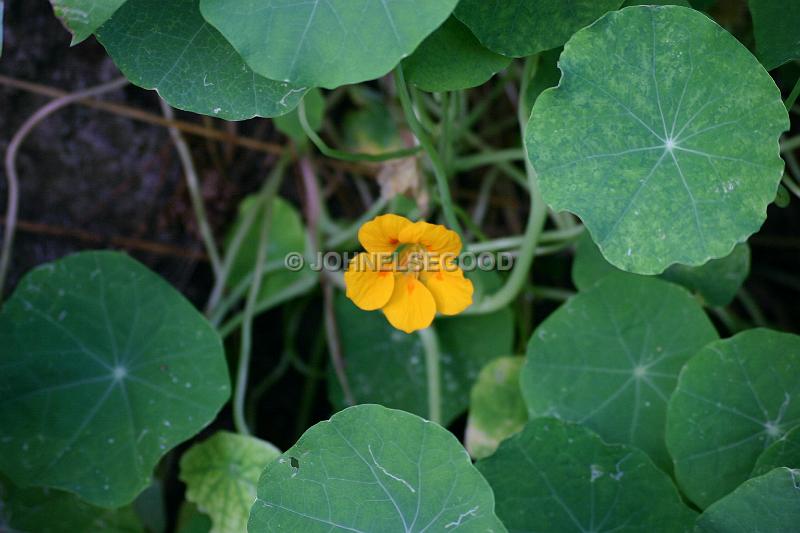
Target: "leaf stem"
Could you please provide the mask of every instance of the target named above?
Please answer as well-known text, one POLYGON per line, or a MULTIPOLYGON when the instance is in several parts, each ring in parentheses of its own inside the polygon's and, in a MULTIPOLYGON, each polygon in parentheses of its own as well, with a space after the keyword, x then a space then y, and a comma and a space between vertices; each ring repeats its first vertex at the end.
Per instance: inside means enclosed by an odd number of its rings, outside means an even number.
POLYGON ((524 161, 525 153, 523 149, 512 149, 500 150, 492 152, 487 151, 472 155, 459 158, 455 161, 454 169, 458 171, 467 171, 482 166, 492 165, 498 163, 503 162, 524 161))
POLYGON ((413 156, 420 151, 420 146, 377 154, 353 153, 343 151, 329 147, 324 141, 313 129, 309 124, 306 112, 304 100, 301 100, 297 108, 299 121, 304 132, 314 145, 318 148, 321 153, 327 157, 340 160, 354 162, 364 161, 369 162, 381 162, 389 160, 400 159, 413 156))
POLYGON ((268 179, 264 192, 265 198, 256 259, 253 270, 253 280, 245 304, 241 329, 240 354, 237 371, 233 402, 233 414, 234 422, 237 432, 246 435, 250 434, 245 418, 244 410, 245 396, 247 386, 252 344, 252 323, 256 312, 257 302, 263 276, 263 272, 267 257, 267 248, 272 218, 273 199, 282 181, 284 174, 284 166, 279 164, 273 170, 268 179))
MULTIPOLYGON (((222 263, 212 230, 206 212, 199 182, 199 178, 188 146, 181 132, 176 127, 168 127, 168 131, 175 147, 183 168, 186 182, 195 217, 203 242, 213 270, 215 279, 219 278, 222 273, 222 263)), ((162 113, 167 120, 174 121, 174 111, 163 99, 159 99, 162 113)))
POLYGON ((785 101, 785 106, 787 110, 791 110, 797 100, 798 96, 800 96, 800 76, 798 79, 789 96, 785 101))
POLYGON ((395 70, 395 79, 397 91, 407 123, 427 154, 432 164, 442 207, 445 219, 449 227, 462 236, 463 232, 456 216, 449 187, 447 174, 445 166, 428 133, 416 117, 403 74, 402 66, 398 66, 395 70))
POLYGON ((428 399, 428 419, 438 424, 442 424, 442 418, 441 407, 442 401, 440 367, 440 349, 437 335, 432 326, 418 331, 419 336, 422 342, 425 355, 428 399))

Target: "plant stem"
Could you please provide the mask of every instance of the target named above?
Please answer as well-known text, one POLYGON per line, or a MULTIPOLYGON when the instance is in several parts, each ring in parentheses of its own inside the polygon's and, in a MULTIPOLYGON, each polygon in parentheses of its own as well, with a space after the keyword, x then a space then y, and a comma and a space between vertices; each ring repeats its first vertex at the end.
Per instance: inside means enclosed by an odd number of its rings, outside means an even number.
POLYGON ((449 188, 447 173, 443 162, 434 145, 432 140, 415 115, 403 74, 402 66, 398 66, 395 70, 395 78, 397 91, 407 123, 427 154, 432 164, 437 184, 440 200, 446 221, 449 227, 462 236, 463 233, 453 208, 453 203, 449 188))
MULTIPOLYGON (((219 278, 222 272, 222 263, 210 224, 206 213, 198 176, 189 148, 181 132, 176 127, 169 127, 168 131, 178 154, 182 166, 196 221, 214 274, 215 280, 219 278)), ((173 110, 163 99, 159 99, 162 113, 166 119, 171 121, 175 119, 173 110)))
POLYGON ((483 152, 476 154, 462 157, 457 159, 454 165, 454 169, 458 171, 467 171, 482 166, 491 165, 502 162, 524 161, 525 154, 523 149, 505 149, 507 150, 489 151, 483 152))
MULTIPOLYGON (((530 196, 530 210, 521 248, 514 268, 503 286, 495 293, 484 298, 467 309, 464 313, 473 314, 482 314, 497 311, 512 302, 524 286, 530 272, 536 252, 537 247, 547 216, 547 209, 540 192, 535 172, 526 153, 525 162, 528 189, 530 196)), ((530 73, 536 64, 536 55, 526 60, 520 92, 520 98, 518 116, 521 134, 523 138, 528 119, 524 111, 526 105, 524 97, 528 83, 531 77, 530 73)))
POLYGON ((442 418, 441 407, 442 401, 440 367, 440 349, 437 335, 432 326, 418 331, 418 333, 422 342, 425 356, 428 396, 428 419, 438 424, 442 424, 442 418))
POLYGON ((800 94, 800 76, 788 97, 785 102, 785 106, 787 110, 791 110, 800 94))
POLYGON ((304 101, 302 99, 297 108, 299 121, 305 134, 320 151, 324 155, 330 158, 353 162, 365 161, 368 162, 381 162, 389 160, 399 159, 413 156, 419 152, 420 146, 378 154, 351 153, 339 150, 329 147, 313 129, 308 122, 304 101))
POLYGON ((240 352, 233 401, 233 414, 234 422, 237 432, 246 435, 250 435, 245 418, 244 411, 245 395, 247 386, 252 344, 252 324, 256 311, 256 306, 263 276, 263 272, 267 257, 267 248, 272 216, 273 199, 285 174, 283 165, 277 165, 268 179, 265 192, 266 200, 263 207, 264 211, 260 230, 257 254, 253 270, 253 280, 246 300, 241 330, 241 339, 240 352))
POLYGON ((42 107, 26 120, 13 136, 8 146, 4 159, 8 193, 2 248, 0 252, 0 303, 2 298, 4 283, 9 268, 16 227, 19 199, 19 181, 16 169, 16 157, 23 142, 35 127, 55 111, 86 98, 99 95, 125 86, 129 83, 126 78, 118 78, 113 81, 57 98, 42 107))

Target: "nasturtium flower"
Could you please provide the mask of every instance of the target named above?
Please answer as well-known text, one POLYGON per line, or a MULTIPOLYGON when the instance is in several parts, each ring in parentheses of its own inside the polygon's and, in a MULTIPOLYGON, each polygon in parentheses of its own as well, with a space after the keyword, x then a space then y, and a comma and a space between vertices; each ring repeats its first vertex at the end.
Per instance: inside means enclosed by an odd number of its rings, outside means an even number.
POLYGON ((457 233, 442 226, 422 221, 413 222, 401 216, 388 214, 377 217, 363 225, 359 230, 358 239, 366 251, 353 258, 345 275, 346 295, 361 309, 370 311, 380 309, 392 326, 407 333, 428 327, 432 322, 437 311, 444 315, 456 315, 472 304, 473 287, 455 261, 463 246, 457 233))

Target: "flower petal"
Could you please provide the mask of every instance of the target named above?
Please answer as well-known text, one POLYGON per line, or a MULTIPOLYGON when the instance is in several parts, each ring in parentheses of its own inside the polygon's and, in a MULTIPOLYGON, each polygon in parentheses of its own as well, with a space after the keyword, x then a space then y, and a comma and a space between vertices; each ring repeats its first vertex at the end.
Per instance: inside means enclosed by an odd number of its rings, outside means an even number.
POLYGON ((432 322, 436 312, 436 305, 432 295, 424 285, 412 275, 395 274, 394 292, 388 302, 383 308, 383 312, 392 326, 407 333, 428 327, 432 322))
POLYGON ((374 256, 362 252, 352 260, 344 277, 346 288, 346 295, 360 308, 367 311, 379 309, 387 303, 392 295, 395 283, 393 273, 389 271, 381 271, 378 261, 374 256))
POLYGON ((358 239, 361 244, 368 252, 377 253, 390 253, 395 251, 399 244, 399 235, 404 228, 412 225, 412 222, 404 217, 392 214, 387 214, 376 217, 372 220, 362 225, 358 233, 358 239))
POLYGON ((448 229, 441 225, 432 224, 422 221, 418 221, 403 228, 399 235, 399 239, 400 243, 407 244, 416 243, 424 245, 429 253, 455 257, 460 253, 462 244, 459 235, 454 231, 448 229))
POLYGON ((421 274, 422 281, 432 295, 436 304, 437 311, 445 315, 454 315, 460 313, 472 303, 473 289, 472 281, 464 277, 463 271, 459 268, 450 269, 446 268, 435 272, 425 272, 421 274))

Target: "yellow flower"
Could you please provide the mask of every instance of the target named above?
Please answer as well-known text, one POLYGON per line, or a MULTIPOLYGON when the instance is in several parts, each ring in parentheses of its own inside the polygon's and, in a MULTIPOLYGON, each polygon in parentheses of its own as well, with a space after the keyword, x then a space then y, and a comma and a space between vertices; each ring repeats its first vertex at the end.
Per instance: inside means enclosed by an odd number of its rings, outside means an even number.
POLYGON ((461 251, 461 240, 457 233, 442 226, 421 221, 413 222, 401 216, 388 214, 377 217, 360 228, 358 238, 367 253, 361 253, 352 260, 344 276, 347 296, 360 308, 366 310, 381 309, 392 326, 408 333, 428 327, 432 322, 437 311, 445 315, 457 315, 472 303, 473 285, 456 264, 455 259, 461 251))

